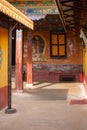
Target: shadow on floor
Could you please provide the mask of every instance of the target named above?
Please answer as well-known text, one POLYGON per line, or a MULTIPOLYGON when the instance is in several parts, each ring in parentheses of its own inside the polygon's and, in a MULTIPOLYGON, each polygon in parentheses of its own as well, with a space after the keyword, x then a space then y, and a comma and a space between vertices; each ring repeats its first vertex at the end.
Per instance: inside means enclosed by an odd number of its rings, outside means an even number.
POLYGON ((26 93, 27 93, 31 94, 33 99, 38 100, 36 99, 43 100, 66 100, 68 95, 68 89, 32 89, 34 90, 31 89, 27 90, 29 89, 23 91, 26 93))
POLYGON ((42 82, 36 82, 38 83, 34 83, 33 85, 38 87, 34 88, 35 89, 40 89, 52 86, 52 85, 56 85, 56 83, 54 82, 44 82, 46 83, 42 82), (40 85, 40 86, 39 87, 39 85, 40 85))

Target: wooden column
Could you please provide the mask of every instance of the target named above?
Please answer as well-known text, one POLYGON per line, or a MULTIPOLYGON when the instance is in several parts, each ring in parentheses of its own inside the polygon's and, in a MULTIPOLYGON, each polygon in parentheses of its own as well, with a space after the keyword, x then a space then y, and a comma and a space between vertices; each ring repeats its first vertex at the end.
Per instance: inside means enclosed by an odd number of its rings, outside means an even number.
POLYGON ((27 48, 27 86, 25 87, 29 88, 32 88, 33 86, 32 73, 32 46, 31 35, 31 31, 28 31, 28 36, 27 34, 28 39, 27 48))
POLYGON ((20 28, 20 30, 16 30, 16 63, 15 76, 15 82, 16 86, 15 84, 16 88, 15 86, 16 90, 17 90, 21 92, 22 90, 23 92, 23 78, 22 67, 22 63, 23 61, 22 58, 23 60, 22 55, 23 51, 22 53, 23 49, 22 50, 23 46, 22 48, 23 44, 22 41, 23 43, 23 34, 22 36, 23 32, 20 28))
MULTIPOLYGON (((10 21, 9 19, 9 24, 8 37, 8 107, 5 111, 6 114, 11 114, 16 112, 16 109, 12 108, 12 89, 11 91, 12 87, 11 81, 12 73, 11 69, 12 57, 12 32, 15 26, 14 27, 10 21)), ((3 76, 3 78, 4 78, 4 77, 3 76)))

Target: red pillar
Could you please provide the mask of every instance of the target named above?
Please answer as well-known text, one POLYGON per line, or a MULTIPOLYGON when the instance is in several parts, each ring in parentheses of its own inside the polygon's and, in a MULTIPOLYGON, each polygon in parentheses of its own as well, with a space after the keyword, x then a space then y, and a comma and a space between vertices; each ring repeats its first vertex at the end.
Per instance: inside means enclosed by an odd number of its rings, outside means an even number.
POLYGON ((22 69, 22 65, 23 59, 22 61, 23 57, 22 59, 22 52, 23 54, 22 50, 23 46, 22 48, 23 44, 22 42, 23 42, 22 38, 23 40, 23 34, 22 36, 23 32, 20 28, 20 30, 16 30, 16 65, 15 78, 15 84, 16 90, 22 91, 23 89, 23 78, 22 69))
POLYGON ((29 31, 28 34, 28 38, 27 51, 27 86, 26 87, 28 88, 32 88, 33 87, 32 74, 32 48, 31 35, 31 31, 29 31))

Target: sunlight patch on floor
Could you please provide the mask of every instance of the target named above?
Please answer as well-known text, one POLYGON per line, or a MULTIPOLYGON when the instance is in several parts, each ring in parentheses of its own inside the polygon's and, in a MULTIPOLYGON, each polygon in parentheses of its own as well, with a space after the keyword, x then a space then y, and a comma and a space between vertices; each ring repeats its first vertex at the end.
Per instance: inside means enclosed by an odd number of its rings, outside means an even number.
MULTIPOLYGON (((68 97, 73 97, 78 99, 78 98, 82 99, 82 98, 86 97, 86 92, 85 92, 83 83, 72 83, 74 82, 70 83, 62 83, 48 82, 34 82, 33 84, 33 88, 31 88, 29 89, 28 87, 28 91, 31 91, 31 89, 35 91, 44 90, 44 91, 47 90, 58 90, 56 91, 60 90, 58 91, 63 90, 68 90, 68 94, 67 92, 68 96, 67 94, 68 97)), ((27 89, 26 86, 26 82, 23 83, 24 89, 27 89)))

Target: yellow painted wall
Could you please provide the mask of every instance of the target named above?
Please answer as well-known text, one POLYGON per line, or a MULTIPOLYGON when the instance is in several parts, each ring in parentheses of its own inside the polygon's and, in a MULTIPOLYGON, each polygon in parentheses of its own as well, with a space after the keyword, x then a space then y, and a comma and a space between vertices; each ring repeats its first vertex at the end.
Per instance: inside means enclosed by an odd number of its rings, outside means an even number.
POLYGON ((8 30, 4 28, 0 27, 0 47, 2 50, 2 61, 0 67, 0 88, 4 87, 8 85, 8 30))
POLYGON ((86 51, 84 47, 83 52, 83 72, 85 72, 85 53, 86 51))
POLYGON ((83 51, 83 71, 86 77, 87 75, 87 46, 83 51))

